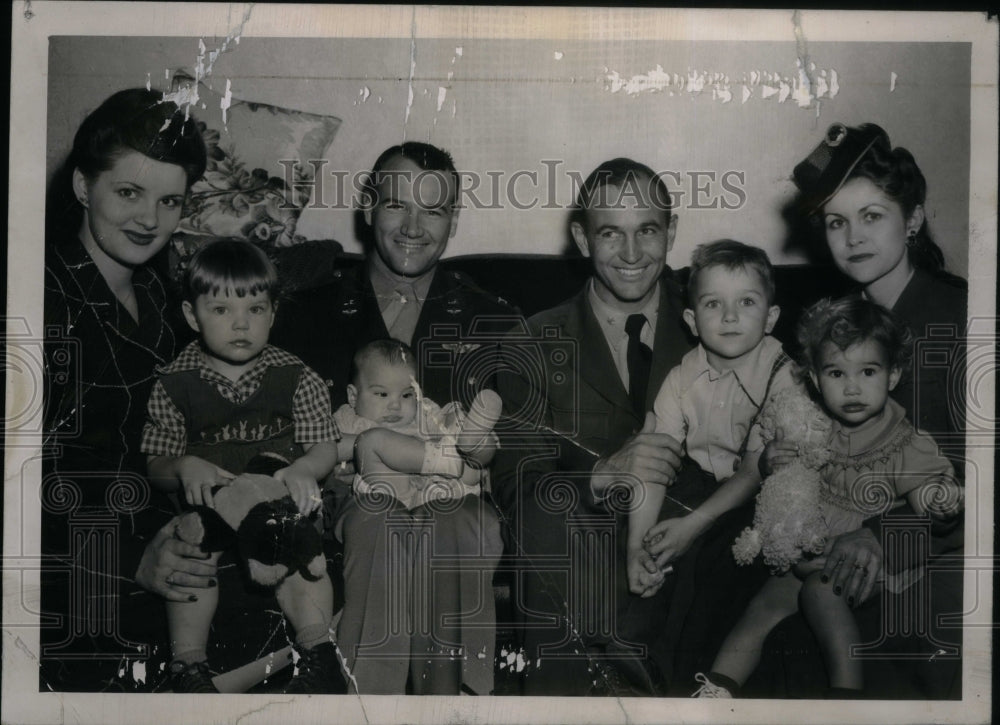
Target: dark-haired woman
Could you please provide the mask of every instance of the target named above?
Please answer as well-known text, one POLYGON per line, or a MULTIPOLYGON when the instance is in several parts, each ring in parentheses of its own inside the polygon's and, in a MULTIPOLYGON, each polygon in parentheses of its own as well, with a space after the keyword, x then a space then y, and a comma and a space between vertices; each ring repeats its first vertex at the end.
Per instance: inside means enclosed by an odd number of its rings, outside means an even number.
MULTIPOLYGON (((943 272, 943 254, 930 238, 925 209, 927 183, 912 154, 902 147, 893 148, 886 132, 874 123, 853 127, 835 123, 815 150, 794 169, 794 180, 800 191, 804 212, 821 222, 829 252, 836 266, 859 286, 859 294, 891 310, 911 331, 916 345, 912 366, 891 394, 915 426, 933 436, 960 476, 965 467, 963 446, 965 365, 964 339, 967 322, 967 286, 963 280, 943 272)), ((833 591, 855 608, 864 641, 866 691, 881 697, 957 697, 961 690, 960 628, 941 626, 942 616, 962 613, 962 570, 958 567, 928 572, 928 555, 948 551, 955 555, 963 543, 961 518, 949 528, 935 529, 917 519, 900 518, 906 509, 895 509, 889 517, 872 517, 864 528, 840 536, 827 546, 822 575, 833 591), (884 569, 912 583, 897 591, 881 590, 881 596, 871 597, 884 569), (893 547, 883 550, 883 542, 892 540, 893 547)), ((809 668, 809 659, 798 655, 781 688, 798 696, 818 693, 803 692, 803 683, 823 679, 809 668)))
POLYGON ((851 128, 835 123, 815 151, 795 168, 794 179, 803 196, 806 211, 821 220, 829 250, 836 266, 860 287, 861 295, 889 309, 910 328, 915 340, 931 340, 931 364, 917 355, 912 368, 892 394, 916 427, 932 434, 960 472, 963 467, 964 396, 965 362, 962 345, 967 323, 967 286, 964 280, 944 272, 944 255, 930 237, 925 210, 927 183, 911 152, 901 147, 893 148, 885 131, 873 123, 851 128))
POLYGON ((147 399, 159 365, 169 362, 174 354, 174 336, 164 317, 168 292, 150 264, 177 228, 187 190, 205 172, 206 148, 193 119, 158 92, 135 88, 113 94, 85 119, 75 135, 73 149, 49 199, 45 277, 46 375, 45 435, 49 445, 42 485, 43 613, 59 616, 60 624, 42 628, 42 689, 119 689, 120 660, 141 659, 144 649, 128 636, 122 583, 135 569, 124 570, 118 557, 140 549, 134 537, 143 533, 141 523, 154 503, 144 477, 145 467, 139 446, 147 399))

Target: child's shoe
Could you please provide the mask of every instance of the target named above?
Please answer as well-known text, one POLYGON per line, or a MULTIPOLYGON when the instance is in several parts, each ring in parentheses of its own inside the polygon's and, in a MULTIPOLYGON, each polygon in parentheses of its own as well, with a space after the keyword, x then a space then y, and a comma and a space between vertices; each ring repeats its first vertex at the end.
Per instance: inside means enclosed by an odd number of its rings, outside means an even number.
POLYGON ((695 680, 702 686, 692 694, 691 697, 698 698, 712 698, 731 699, 733 696, 729 689, 720 685, 713 683, 707 676, 702 673, 696 673, 695 680))
POLYGON ((171 663, 169 669, 171 686, 174 693, 219 693, 212 680, 212 676, 207 663, 203 661, 194 663, 187 663, 178 660, 171 663))
POLYGON ((293 677, 284 691, 288 694, 343 694, 347 692, 347 685, 342 673, 335 644, 328 641, 308 649, 297 649, 299 656, 293 677))

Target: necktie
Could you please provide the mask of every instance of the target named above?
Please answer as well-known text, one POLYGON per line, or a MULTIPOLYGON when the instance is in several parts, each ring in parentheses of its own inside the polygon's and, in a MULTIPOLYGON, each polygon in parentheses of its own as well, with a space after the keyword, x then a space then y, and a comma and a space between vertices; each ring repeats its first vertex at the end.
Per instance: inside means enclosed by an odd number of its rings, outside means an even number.
POLYGON ((410 345, 420 314, 420 306, 412 288, 408 286, 400 286, 395 292, 400 296, 394 303, 398 310, 398 314, 388 328, 390 336, 405 343, 410 345))
POLYGON ((643 327, 646 323, 645 315, 637 313, 629 316, 626 321, 625 329, 628 336, 627 357, 626 357, 629 376, 629 393, 633 408, 639 418, 643 418, 645 413, 645 403, 652 358, 652 352, 648 346, 641 342, 640 338, 643 327))

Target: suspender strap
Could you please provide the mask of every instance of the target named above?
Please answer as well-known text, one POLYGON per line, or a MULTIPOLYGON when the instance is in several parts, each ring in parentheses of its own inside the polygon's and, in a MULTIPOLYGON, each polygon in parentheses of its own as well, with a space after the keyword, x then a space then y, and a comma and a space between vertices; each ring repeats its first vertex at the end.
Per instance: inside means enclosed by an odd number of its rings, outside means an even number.
POLYGON ((748 428, 737 454, 740 461, 746 455, 750 434, 767 400, 774 380, 780 369, 790 362, 791 358, 782 350, 773 363, 762 400, 749 424, 748 428))

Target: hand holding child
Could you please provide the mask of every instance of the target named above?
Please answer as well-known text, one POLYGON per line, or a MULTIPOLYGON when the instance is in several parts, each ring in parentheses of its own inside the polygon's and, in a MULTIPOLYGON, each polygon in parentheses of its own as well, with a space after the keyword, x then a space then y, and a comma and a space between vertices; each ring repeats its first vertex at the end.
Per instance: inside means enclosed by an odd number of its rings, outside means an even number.
POLYGON ((823 581, 830 581, 835 595, 844 597, 851 605, 865 601, 871 594, 877 581, 881 578, 883 563, 883 549, 873 533, 867 527, 839 535, 828 545, 823 568, 823 581))
POLYGON ((617 451, 606 458, 599 459, 592 470, 592 486, 596 494, 602 494, 608 487, 621 480, 621 474, 632 475, 637 480, 652 484, 667 486, 672 484, 681 465, 682 445, 669 435, 655 432, 656 423, 654 413, 648 412, 642 429, 631 438, 617 451))
POLYGON ((186 588, 210 588, 216 586, 217 567, 207 561, 209 554, 201 551, 198 547, 180 540, 174 534, 179 518, 175 517, 158 531, 144 551, 135 575, 136 584, 171 601, 181 602, 196 601, 198 597, 186 588))
POLYGON ((228 485, 234 477, 233 474, 199 457, 187 455, 177 460, 177 473, 183 487, 185 501, 190 505, 203 505, 214 509, 211 489, 217 486, 228 485))

